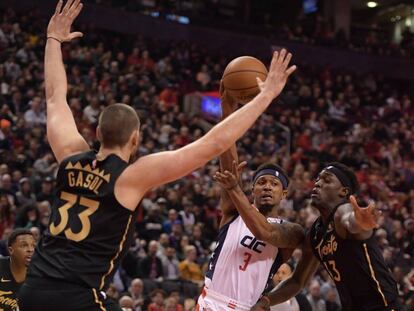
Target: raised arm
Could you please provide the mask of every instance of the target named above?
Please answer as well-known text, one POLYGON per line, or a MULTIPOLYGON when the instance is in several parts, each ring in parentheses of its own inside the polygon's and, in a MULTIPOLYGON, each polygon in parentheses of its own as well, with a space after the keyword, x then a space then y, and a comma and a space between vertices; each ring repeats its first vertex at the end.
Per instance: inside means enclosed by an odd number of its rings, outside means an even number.
POLYGON ((45 51, 45 86, 47 110, 47 137, 53 152, 58 162, 70 155, 75 153, 84 151, 90 148, 78 131, 71 111, 67 103, 66 97, 67 93, 67 81, 66 74, 62 58, 61 44, 77 37, 81 37, 83 33, 77 32, 70 33, 71 25, 82 9, 82 5, 79 0, 69 0, 63 8, 63 1, 59 0, 55 12, 50 21, 47 30, 47 41, 45 51))
MULTIPOLYGON (((237 210, 233 204, 229 196, 226 191, 222 187, 221 191, 220 204, 220 208, 223 214, 223 216, 221 220, 220 227, 227 223, 237 212, 237 210)), ((232 170, 233 161, 236 161, 238 164, 238 157, 237 150, 235 142, 231 147, 219 156, 220 164, 220 171, 223 172, 226 170, 232 170)), ((232 114, 237 108, 237 104, 227 95, 221 84, 220 88, 222 112, 222 120, 223 120, 232 114)))
POLYGON ((301 291, 311 278, 319 266, 319 261, 314 255, 311 247, 309 234, 306 235, 302 250, 302 256, 297 265, 293 273, 289 278, 277 285, 274 291, 270 292, 265 298, 261 298, 255 306, 253 306, 251 310, 259 311, 262 310, 268 310, 270 306, 281 303, 297 295, 301 291))
POLYGON ((375 203, 371 201, 367 207, 360 207, 357 202, 355 196, 351 195, 350 198, 350 204, 345 204, 339 207, 335 216, 335 224, 339 233, 341 234, 343 238, 348 238, 349 235, 356 239, 363 240, 368 238, 372 235, 373 229, 378 227, 377 221, 381 213, 376 207, 375 203))
POLYGON ((144 193, 149 189, 178 179, 188 174, 194 170, 202 166, 216 156, 221 154, 231 147, 232 144, 246 132, 270 104, 274 98, 278 96, 284 87, 289 76, 297 68, 294 66, 288 67, 292 55, 287 53, 285 49, 279 53, 275 52, 273 57, 268 76, 265 82, 259 84, 261 88, 261 92, 252 101, 248 103, 215 126, 206 134, 201 138, 194 142, 178 150, 158 153, 141 158, 127 169, 123 174, 122 181, 122 188, 129 188, 128 194, 135 195, 135 199, 131 199, 130 204, 137 200, 139 201, 144 193))
POLYGON ((266 217, 259 212, 259 211, 252 207, 248 199, 241 188, 238 182, 239 178, 238 173, 246 163, 244 162, 238 165, 234 162, 233 163, 232 171, 217 172, 214 176, 214 179, 220 183, 222 187, 226 190, 233 204, 237 209, 247 226, 257 239, 267 242, 277 247, 294 249, 302 243, 304 236, 303 228, 298 224, 286 222, 281 224, 272 224, 267 221, 266 217))

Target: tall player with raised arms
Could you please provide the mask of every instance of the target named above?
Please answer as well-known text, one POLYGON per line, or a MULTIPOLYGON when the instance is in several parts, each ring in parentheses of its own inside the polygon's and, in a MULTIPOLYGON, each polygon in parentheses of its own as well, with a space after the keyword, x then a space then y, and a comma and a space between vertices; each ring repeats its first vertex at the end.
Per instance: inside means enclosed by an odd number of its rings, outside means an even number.
POLYGON ((97 134, 101 146, 98 152, 93 151, 79 133, 66 99, 68 86, 62 57, 61 44, 83 35, 78 32, 71 32, 72 23, 82 10, 81 0, 70 0, 64 5, 60 0, 48 25, 45 55, 45 80, 47 111, 47 135, 53 152, 59 163, 56 185, 56 196, 53 203, 49 227, 39 242, 34 254, 25 284, 21 287, 19 305, 21 311, 48 311, 105 310, 100 291, 105 290, 125 253, 132 242, 135 215, 140 201, 149 189, 181 178, 223 152, 250 127, 283 89, 290 74, 294 72, 295 66, 289 67, 291 55, 284 50, 274 54, 267 79, 263 83, 261 92, 249 103, 209 131, 205 136, 181 149, 149 155, 129 164, 137 150, 139 142, 139 120, 135 110, 125 104, 117 104, 106 107, 100 116, 97 134))

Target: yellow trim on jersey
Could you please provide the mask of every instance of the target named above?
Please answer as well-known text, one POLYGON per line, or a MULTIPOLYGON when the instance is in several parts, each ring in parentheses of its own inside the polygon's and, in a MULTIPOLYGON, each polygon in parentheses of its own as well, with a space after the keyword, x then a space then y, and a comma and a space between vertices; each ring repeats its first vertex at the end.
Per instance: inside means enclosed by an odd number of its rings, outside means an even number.
POLYGON ((118 257, 122 250, 126 239, 127 234, 129 230, 130 222, 131 224, 132 215, 130 215, 129 218, 126 228, 119 246, 118 252, 115 255, 110 262, 109 270, 103 276, 101 280, 100 288, 101 290, 104 286, 104 283, 105 279, 112 271, 114 267, 114 262, 118 257))
POLYGON ((388 305, 385 296, 382 291, 379 283, 377 279, 376 280, 375 272, 372 266, 370 256, 368 252, 367 246, 365 242, 363 245, 364 246, 365 254, 367 259, 371 274, 372 279, 374 280, 377 286, 378 291, 382 297, 384 303, 387 308, 388 305))
POLYGON ((95 288, 92 288, 93 293, 95 298, 95 301, 99 306, 102 311, 107 311, 105 307, 104 307, 102 303, 99 299, 95 288))

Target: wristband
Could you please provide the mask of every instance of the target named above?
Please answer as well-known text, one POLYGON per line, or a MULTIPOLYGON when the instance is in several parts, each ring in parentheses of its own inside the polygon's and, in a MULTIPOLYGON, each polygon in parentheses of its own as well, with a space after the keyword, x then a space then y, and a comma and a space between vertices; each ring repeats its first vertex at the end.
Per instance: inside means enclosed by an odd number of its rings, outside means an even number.
POLYGON ((58 41, 60 43, 61 43, 63 42, 58 39, 52 36, 47 36, 47 39, 52 39, 58 41))

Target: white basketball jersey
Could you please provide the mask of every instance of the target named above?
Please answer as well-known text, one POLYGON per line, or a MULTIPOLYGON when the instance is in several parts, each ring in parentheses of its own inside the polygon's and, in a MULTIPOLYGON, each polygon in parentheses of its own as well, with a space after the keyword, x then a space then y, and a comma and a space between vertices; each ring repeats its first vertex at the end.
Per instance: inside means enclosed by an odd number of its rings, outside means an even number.
MULTIPOLYGON (((261 296, 275 273, 282 263, 282 256, 277 247, 263 241, 257 240, 248 228, 240 216, 236 216, 235 218, 220 229, 217 246, 211 258, 205 280, 205 284, 206 288, 213 291, 250 306, 254 305, 261 296)), ((282 220, 277 218, 268 218, 269 223, 282 223, 282 220)))

